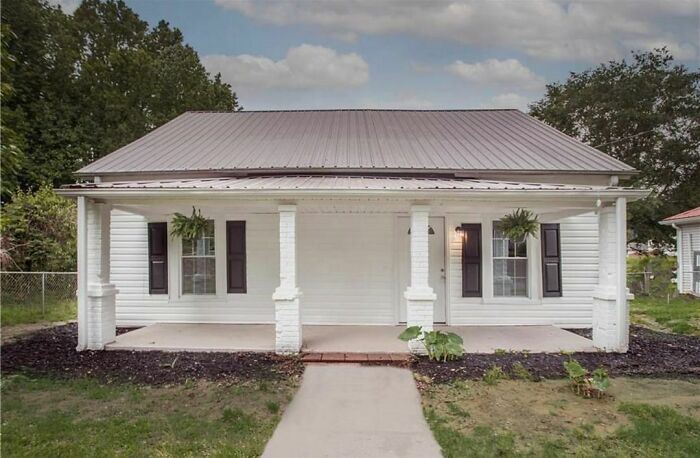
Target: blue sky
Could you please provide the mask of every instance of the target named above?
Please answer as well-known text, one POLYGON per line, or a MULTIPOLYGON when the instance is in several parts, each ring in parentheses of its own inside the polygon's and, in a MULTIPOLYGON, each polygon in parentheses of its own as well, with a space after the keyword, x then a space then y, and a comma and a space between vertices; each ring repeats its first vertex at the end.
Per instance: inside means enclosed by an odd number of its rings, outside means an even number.
MULTIPOLYGON (((579 1, 557 0, 396 1, 364 0, 333 1, 161 0, 125 0, 151 26, 164 19, 182 31, 186 41, 196 49, 209 71, 221 73, 232 85, 245 109, 376 108, 480 108, 509 107, 526 109, 527 103, 542 97, 545 82, 564 80, 571 71, 579 71, 609 60, 628 56, 630 50, 669 46, 677 60, 695 69, 699 66, 700 1, 612 0, 579 1)), ((70 12, 77 0, 58 1, 70 12)))

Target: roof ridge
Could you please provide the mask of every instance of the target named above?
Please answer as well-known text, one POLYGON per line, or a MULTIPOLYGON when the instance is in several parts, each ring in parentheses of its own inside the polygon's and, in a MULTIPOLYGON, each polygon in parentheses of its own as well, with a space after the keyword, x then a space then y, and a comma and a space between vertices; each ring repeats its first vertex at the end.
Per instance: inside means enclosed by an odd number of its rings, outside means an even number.
POLYGON ((183 114, 189 113, 193 114, 204 113, 227 114, 265 113, 314 112, 469 112, 492 111, 512 111, 527 114, 516 108, 475 108, 453 109, 412 109, 390 108, 384 108, 380 109, 372 108, 365 109, 361 108, 331 108, 329 109, 306 109, 252 110, 231 111, 213 110, 186 110, 183 114))

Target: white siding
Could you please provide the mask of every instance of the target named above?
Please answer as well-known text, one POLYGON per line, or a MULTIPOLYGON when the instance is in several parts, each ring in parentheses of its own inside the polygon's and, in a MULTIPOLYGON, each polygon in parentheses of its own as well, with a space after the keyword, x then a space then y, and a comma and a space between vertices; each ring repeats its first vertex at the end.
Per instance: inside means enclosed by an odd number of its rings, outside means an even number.
POLYGON ((305 324, 394 324, 396 307, 394 283, 393 218, 390 214, 375 215, 363 214, 328 214, 324 215, 300 214, 297 219, 298 231, 298 282, 302 295, 301 299, 302 319, 305 324))
POLYGON ((680 265, 682 272, 682 292, 689 293, 693 291, 693 276, 692 272, 693 268, 693 251, 700 251, 700 224, 689 224, 681 226, 681 233, 682 233, 680 246, 682 267, 680 265))
MULTIPOLYGON (((117 298, 117 325, 139 325, 157 322, 216 322, 269 323, 274 322, 274 308, 271 296, 279 281, 279 246, 277 230, 277 214, 267 214, 236 215, 227 219, 247 220, 247 260, 248 277, 247 294, 225 294, 225 273, 220 270, 225 264, 217 262, 217 282, 220 287, 218 297, 205 296, 197 297, 180 296, 178 277, 172 273, 179 271, 178 259, 172 252, 179 253, 179 244, 169 239, 169 263, 171 267, 169 277, 169 295, 152 295, 148 294, 147 223, 144 217, 120 211, 114 210, 112 214, 112 280, 119 291, 117 298)), ((225 234, 220 233, 224 226, 217 223, 217 256, 225 254, 225 234)))
POLYGON ((484 298, 462 298, 461 293, 461 239, 449 233, 450 303, 451 325, 522 325, 551 324, 566 327, 590 327, 592 323, 592 292, 598 281, 598 247, 597 216, 592 213, 561 220, 562 276, 563 298, 538 298, 541 290, 541 269, 539 261, 540 240, 533 240, 528 247, 531 258, 529 273, 531 280, 531 299, 499 298, 490 297, 491 287, 486 283, 492 281, 489 272, 491 260, 486 250, 490 250, 490 226, 487 220, 474 215, 454 216, 449 227, 453 227, 461 223, 482 223, 482 234, 486 240, 483 245, 484 255, 484 298))

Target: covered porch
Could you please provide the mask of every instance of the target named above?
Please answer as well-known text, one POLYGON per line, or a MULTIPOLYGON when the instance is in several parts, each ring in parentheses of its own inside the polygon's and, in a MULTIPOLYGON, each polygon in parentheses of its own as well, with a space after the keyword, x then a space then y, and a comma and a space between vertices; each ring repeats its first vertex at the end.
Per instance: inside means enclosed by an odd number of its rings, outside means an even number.
POLYGON ((466 352, 487 353, 499 349, 515 351, 627 351, 627 297, 624 271, 627 198, 636 198, 638 191, 608 186, 540 184, 476 180, 313 176, 309 177, 216 178, 196 180, 99 183, 62 191, 78 197, 79 349, 145 349, 302 352, 307 351, 424 352, 420 342, 403 343, 396 338, 404 326, 421 326, 426 330, 446 325, 465 337, 466 352), (499 218, 515 208, 528 208, 538 215, 543 230, 549 226, 553 251, 543 245, 543 233, 526 238, 517 254, 495 228, 499 218), (182 239, 167 237, 173 212, 186 212, 195 205, 212 223, 205 254, 186 254, 182 239), (187 282, 186 256, 208 265, 201 291, 187 282), (593 342, 566 331, 562 327, 593 327, 593 342), (116 325, 152 325, 117 337, 116 325), (162 244, 151 243, 151 225, 161 225, 162 244), (120 215, 115 229, 113 217, 116 211, 120 215))
MULTIPOLYGON (((151 325, 118 335, 114 342, 106 345, 106 350, 123 350, 138 351, 149 350, 172 351, 237 352, 275 352, 275 325, 211 324, 172 324, 164 323, 151 325)), ((591 340, 569 331, 552 326, 436 326, 437 329, 456 333, 464 339, 464 345, 466 353, 493 353, 497 351, 543 353, 557 353, 562 351, 579 352, 597 352, 591 340)), ((301 353, 409 353, 409 348, 396 337, 403 331, 404 326, 360 326, 304 325, 302 331, 303 339, 301 353)))

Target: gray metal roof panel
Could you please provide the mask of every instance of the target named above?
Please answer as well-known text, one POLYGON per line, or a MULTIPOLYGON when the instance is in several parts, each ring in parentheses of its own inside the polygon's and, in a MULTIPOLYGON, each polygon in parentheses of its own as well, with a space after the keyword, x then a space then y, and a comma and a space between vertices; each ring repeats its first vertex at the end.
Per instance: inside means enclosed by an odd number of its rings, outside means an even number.
POLYGON ((359 170, 501 171, 578 172, 634 172, 633 168, 597 150, 574 139, 517 110, 318 110, 220 113, 214 112, 187 112, 137 140, 79 170, 78 174, 89 175, 120 173, 227 170, 359 170))
POLYGON ((230 177, 221 177, 189 179, 138 180, 66 185, 63 189, 98 189, 111 190, 131 189, 135 190, 166 189, 257 190, 263 191, 270 190, 292 191, 297 190, 391 190, 395 191, 404 190, 420 191, 425 190, 506 190, 529 191, 600 191, 623 190, 628 188, 604 186, 534 183, 489 180, 403 177, 310 175, 278 176, 230 177))

